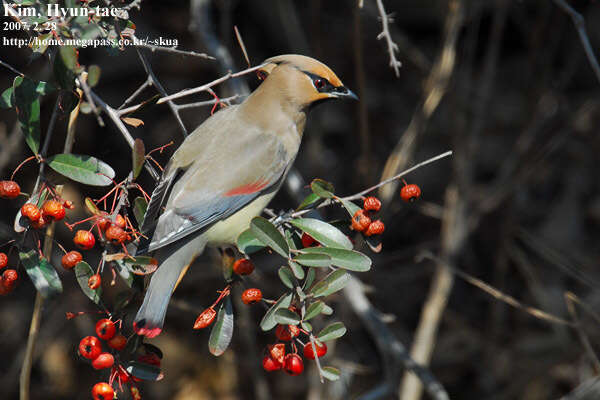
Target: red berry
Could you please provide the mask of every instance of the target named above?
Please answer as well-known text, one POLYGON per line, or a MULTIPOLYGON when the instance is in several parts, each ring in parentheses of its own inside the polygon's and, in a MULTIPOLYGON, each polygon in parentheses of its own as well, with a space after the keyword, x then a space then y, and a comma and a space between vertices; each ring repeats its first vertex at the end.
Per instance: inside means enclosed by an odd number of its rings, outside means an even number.
POLYGON ((381 201, 377 198, 373 196, 370 196, 364 199, 364 209, 367 211, 372 211, 377 212, 380 210, 381 206, 381 201))
POLYGON ((69 200, 64 200, 63 202, 63 206, 68 209, 73 209, 75 208, 73 202, 69 200))
POLYGON ((94 336, 86 336, 80 341, 79 346, 79 354, 83 357, 92 360, 96 359, 100 354, 102 352, 100 340, 94 336))
POLYGON ((376 220, 371 223, 365 232, 366 237, 367 236, 378 235, 384 232, 385 228, 385 227, 384 223, 380 220, 376 220))
POLYGON ((4 253, 0 252, 0 269, 6 267, 8 264, 8 256, 4 253))
POLYGON ((99 338, 105 340, 109 340, 115 336, 116 330, 116 325, 110 320, 105 318, 100 320, 96 323, 95 330, 99 338))
POLYGON ((252 261, 251 261, 247 259, 239 259, 237 260, 236 260, 233 266, 233 272, 239 275, 248 275, 252 273, 254 269, 254 265, 253 265, 252 261))
POLYGON ((406 202, 413 201, 417 199, 421 196, 421 190, 419 186, 415 184, 405 184, 405 185, 401 190, 400 195, 402 199, 406 202))
POLYGON ((121 334, 116 334, 115 336, 110 339, 107 343, 109 347, 118 351, 122 350, 126 347, 127 343, 127 338, 121 334))
POLYGON ((117 214, 115 218, 115 225, 121 228, 121 229, 125 229, 126 225, 126 221, 124 217, 122 215, 118 214, 117 214))
POLYGON ((134 386, 131 386, 130 391, 131 395, 133 400, 141 400, 142 398, 140 392, 138 388, 134 386))
POLYGON ((105 213, 103 215, 98 217, 97 220, 97 226, 103 231, 105 231, 111 224, 111 222, 105 213))
POLYGON ((6 199, 13 199, 17 197, 20 193, 20 188, 18 184, 16 182, 12 181, 0 181, 0 197, 6 199))
POLYGON ((269 355, 265 355, 262 361, 262 365, 264 370, 268 372, 279 370, 282 368, 282 364, 280 363, 269 355))
POLYGON ((104 352, 106 353, 102 353, 92 361, 92 367, 95 369, 104 369, 111 368, 114 364, 114 358, 112 354, 108 353, 104 352))
POLYGON ((18 279, 18 274, 16 270, 12 269, 7 269, 3 272, 2 277, 2 283, 5 288, 9 291, 11 291, 14 287, 18 279))
POLYGON ((285 356, 285 346, 282 342, 277 344, 268 346, 268 352, 270 357, 279 363, 283 365, 285 356))
POLYGON ((299 375, 303 372, 304 368, 303 362, 301 357, 297 354, 288 354, 285 358, 284 367, 285 371, 290 375, 295 376, 299 375))
POLYGON ((29 225, 35 229, 41 229, 46 227, 46 226, 50 221, 44 218, 43 214, 39 219, 35 220, 32 220, 29 225))
POLYGON ((65 216, 66 212, 64 207, 61 202, 54 200, 47 200, 44 204, 42 208, 42 212, 43 216, 47 218, 51 218, 57 221, 62 220, 65 216))
MULTIPOLYGON (((303 352, 305 357, 305 358, 313 360, 315 359, 315 356, 313 351, 313 347, 311 344, 311 342, 307 342, 304 346, 303 352)), ((320 344, 320 346, 318 342, 315 342, 316 348, 317 357, 321 358, 322 357, 327 353, 327 347, 325 343, 320 344)))
POLYGON ((61 260, 61 263, 64 269, 71 269, 83 259, 83 258, 80 252, 76 251, 70 251, 63 256, 61 260))
POLYGON ((31 203, 25 203, 21 208, 21 214, 32 222, 34 221, 38 221, 42 215, 42 213, 36 205, 31 203))
POLYGON ((358 210, 357 210, 352 218, 352 229, 361 232, 368 228, 371 222, 371 219, 366 211, 362 209, 358 210))
POLYGON ((214 320, 217 313, 216 312, 213 308, 208 308, 202 312, 197 318, 194 324, 193 329, 201 329, 205 328, 210 325, 211 325, 214 320))
POLYGON ((105 232, 107 240, 114 244, 119 244, 124 243, 127 239, 127 234, 123 229, 116 225, 110 225, 106 230, 106 232, 105 232))
POLYGON ((78 230, 75 235, 74 240, 75 245, 84 250, 88 250, 93 248, 95 244, 95 237, 91 232, 83 230, 78 230))
POLYGON ((101 284, 101 278, 100 274, 93 274, 88 280, 88 287, 93 290, 97 289, 101 284))
POLYGON ((253 304, 258 302, 261 301, 262 297, 262 293, 260 289, 255 288, 251 288, 246 290, 242 293, 242 294, 241 298, 243 303, 246 304, 253 304))
POLYGON ((318 241, 317 243, 314 238, 308 234, 304 232, 302 234, 301 241, 304 248, 312 247, 318 245, 318 241))
POLYGON ((283 325, 279 324, 281 325, 277 325, 276 329, 275 334, 278 339, 278 340, 285 341, 289 341, 293 338, 299 335, 300 331, 298 327, 294 325, 283 325))
POLYGON ((109 384, 104 382, 101 382, 94 385, 92 389, 92 395, 94 400, 113 400, 115 395, 113 388, 109 384))

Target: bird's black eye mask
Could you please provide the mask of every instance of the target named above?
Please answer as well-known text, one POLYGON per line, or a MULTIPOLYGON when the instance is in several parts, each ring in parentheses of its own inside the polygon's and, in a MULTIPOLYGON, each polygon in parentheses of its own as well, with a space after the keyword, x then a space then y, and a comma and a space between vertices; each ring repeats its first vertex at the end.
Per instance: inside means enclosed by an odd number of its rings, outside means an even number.
POLYGON ((326 79, 322 77, 307 71, 301 71, 311 78, 313 85, 318 92, 323 93, 329 93, 336 92, 338 88, 334 86, 326 79))

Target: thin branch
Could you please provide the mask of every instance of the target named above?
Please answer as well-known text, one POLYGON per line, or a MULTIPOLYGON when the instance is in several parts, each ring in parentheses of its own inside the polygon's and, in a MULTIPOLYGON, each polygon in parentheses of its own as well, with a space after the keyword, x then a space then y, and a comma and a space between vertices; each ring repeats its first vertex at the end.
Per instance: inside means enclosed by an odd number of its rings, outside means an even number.
MULTIPOLYGON (((382 24, 382 30, 377 37, 378 40, 385 38, 386 43, 388 52, 390 59, 390 67, 394 69, 396 77, 400 76, 399 68, 403 65, 400 61, 396 59, 396 53, 398 50, 398 46, 393 40, 390 33, 389 28, 389 24, 391 21, 391 17, 387 14, 383 4, 383 0, 377 0, 377 6, 380 17, 382 24)), ((359 4, 359 7, 363 6, 359 4)))
POLYGON ((152 81, 150 77, 147 77, 146 81, 131 95, 116 109, 119 111, 124 107, 129 104, 143 92, 143 90, 150 86, 151 86, 152 81))
POLYGON ((6 63, 1 60, 0 61, 0 65, 1 65, 15 73, 21 76, 25 76, 24 74, 16 69, 10 65, 6 63))
POLYGON ((167 47, 157 46, 136 42, 133 46, 137 48, 147 49, 153 52, 157 51, 185 56, 189 56, 212 60, 215 60, 215 57, 213 57, 204 53, 197 53, 193 51, 187 51, 179 50, 173 47, 167 47))
POLYGON ((213 105, 219 102, 224 104, 231 105, 233 101, 245 96, 241 96, 237 94, 226 98, 222 98, 218 100, 216 99, 191 103, 183 104, 179 105, 175 105, 177 110, 183 110, 187 109, 213 105))
POLYGON ((585 26, 585 21, 582 15, 576 11, 564 0, 553 0, 559 8, 560 8, 570 16, 577 31, 589 62, 599 82, 600 80, 600 65, 595 55, 587 34, 585 26))

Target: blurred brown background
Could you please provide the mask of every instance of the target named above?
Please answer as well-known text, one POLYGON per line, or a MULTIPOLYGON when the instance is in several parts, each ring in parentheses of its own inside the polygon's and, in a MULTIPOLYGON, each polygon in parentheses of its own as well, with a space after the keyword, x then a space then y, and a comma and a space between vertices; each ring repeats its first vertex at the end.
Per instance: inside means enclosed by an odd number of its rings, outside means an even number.
MULTIPOLYGON (((579 308, 579 329, 541 320, 510 307, 428 261, 417 263, 414 257, 425 249, 524 303, 570 321, 563 293, 572 291, 594 311, 600 305, 599 286, 600 181, 599 175, 600 82, 591 68, 571 18, 552 1, 460 1, 383 0, 393 19, 389 33, 399 47, 397 58, 403 62, 398 79, 390 67, 385 40, 376 40, 381 28, 376 0, 365 0, 361 10, 354 1, 290 0, 264 1, 198 0, 169 2, 143 1, 141 11, 132 11, 137 37, 179 39, 179 49, 205 52, 220 59, 215 61, 145 51, 157 76, 170 94, 221 77, 228 67, 216 46, 223 46, 236 70, 246 68, 232 26, 239 27, 253 64, 276 54, 297 53, 313 56, 327 64, 361 99, 360 103, 327 103, 316 108, 309 118, 302 149, 295 165, 306 181, 318 177, 334 182, 337 194, 348 195, 380 181, 387 162, 386 176, 451 148, 454 156, 417 170, 406 179, 422 186, 423 200, 407 206, 391 188, 383 192, 385 230, 382 253, 373 256, 373 270, 357 275, 365 284, 367 296, 392 335, 410 350, 417 326, 430 331, 439 317, 439 332, 430 334, 431 371, 453 399, 559 399, 599 372, 591 358, 600 338, 598 324, 579 308), (429 298, 433 319, 420 316, 429 298), (579 338, 588 334, 591 347, 586 352, 579 338)), ((306 399, 399 398, 403 371, 391 345, 380 347, 373 331, 354 311, 344 292, 329 301, 350 331, 331 347, 325 363, 342 369, 342 380, 321 385, 312 365, 301 377, 261 373, 260 352, 274 338, 256 329, 264 310, 238 306, 233 346, 219 359, 207 351, 208 332, 191 330, 196 313, 211 303, 223 284, 216 254, 210 253, 197 264, 175 294, 166 322, 166 332, 153 342, 164 350, 164 381, 141 384, 143 399, 306 399)), ((103 376, 77 357, 76 346, 82 336, 92 334, 95 318, 85 316, 65 322, 64 312, 94 309, 78 287, 73 275, 60 270, 66 293, 45 306, 32 377, 32 399, 88 399, 91 386, 103 376)), ((3 399, 17 399, 19 378, 35 291, 23 271, 19 288, 0 300, 0 385, 3 399)), ((95 92, 115 108, 147 78, 134 49, 115 54, 91 48, 81 50, 80 63, 100 65, 103 74, 95 92)), ((112 124, 100 129, 94 117, 86 114, 79 121, 74 152, 93 155, 107 161, 123 178, 130 167, 130 150, 112 124)), ((167 106, 158 106, 138 116, 145 126, 130 129, 150 149, 182 138, 167 106)), ((0 167, 3 179, 30 153, 21 137, 13 133, 15 113, 0 109, 0 167)), ((1 59, 36 79, 49 80, 51 72, 43 58, 28 64, 28 49, 0 48, 1 59)), ((257 257, 258 273, 250 280, 272 298, 283 291, 276 273, 278 259, 257 257)), ((597 1, 580 0, 569 3, 585 17, 591 48, 600 49, 600 7, 597 1)), ((100 197, 102 190, 67 183, 65 197, 74 200, 82 217, 81 196, 100 197)), ((208 107, 181 112, 188 130, 202 122, 211 111, 208 107)), ((38 169, 29 164, 17 177, 24 191, 30 191, 38 169)), ((2 200, 2 226, 9 229, 19 204, 2 200)), ((58 125, 49 154, 61 151, 67 123, 63 118, 58 125)), ((299 203, 295 197, 282 191, 272 208, 286 211, 299 203)), ((46 126, 55 99, 48 95, 42 105, 42 127, 46 126)), ((216 88, 222 98, 243 89, 235 81, 216 88)), ((0 90, 10 86, 15 74, 1 69, 0 90)), ((70 243, 71 234, 62 226, 57 233, 61 243, 70 243)), ((251 75, 239 80, 254 88, 259 82, 251 75)), ((142 182, 151 191, 151 179, 143 172, 142 182)), ((179 103, 211 98, 206 93, 179 103)), ((599 398, 597 388, 584 398, 599 398)), ((157 157, 164 164, 169 151, 157 157)), ((107 289, 107 299, 119 289, 107 289)))

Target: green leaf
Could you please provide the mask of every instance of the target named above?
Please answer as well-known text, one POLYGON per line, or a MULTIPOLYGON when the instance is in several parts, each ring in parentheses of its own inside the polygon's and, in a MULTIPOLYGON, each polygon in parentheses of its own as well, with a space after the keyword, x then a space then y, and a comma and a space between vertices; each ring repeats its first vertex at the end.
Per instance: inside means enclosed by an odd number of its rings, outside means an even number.
POLYGON ((311 183, 311 190, 318 196, 322 198, 333 198, 334 186, 330 183, 321 179, 314 179, 311 183))
POLYGON ((328 341, 337 339, 341 337, 346 333, 347 329, 342 322, 337 322, 328 326, 321 330, 317 336, 317 339, 322 342, 324 341, 328 341))
POLYGON ((288 264, 290 267, 295 277, 300 280, 304 279, 305 275, 304 269, 298 264, 290 260, 288 260, 288 264))
POLYGON ((126 370, 128 373, 139 379, 146 381, 157 381, 162 380, 164 376, 161 371, 159 367, 152 365, 135 361, 130 361, 127 365, 126 370))
POLYGON ((348 237, 335 227, 325 222, 316 219, 308 218, 301 218, 299 219, 292 219, 290 223, 303 231, 307 233, 324 246, 330 247, 347 249, 349 250, 354 247, 348 237))
POLYGON ((301 323, 301 327, 305 330, 309 332, 312 332, 312 326, 309 322, 303 321, 301 323))
POLYGON ((326 304, 324 304, 322 311, 321 309, 321 314, 326 315, 332 315, 334 311, 331 307, 326 304))
POLYGON ((55 77, 61 88, 70 91, 74 90, 75 86, 75 79, 76 75, 75 71, 77 67, 77 50, 72 46, 63 45, 65 46, 59 46, 59 53, 56 55, 53 68, 55 77))
POLYGON ((88 281, 91 276, 95 274, 93 270, 89 264, 85 261, 81 261, 74 267, 75 275, 76 279, 84 294, 91 300, 96 304, 100 304, 101 300, 102 286, 100 286, 96 289, 91 289, 88 285, 88 281))
POLYGON ((274 314, 275 321, 280 324, 285 325, 296 325, 300 322, 300 318, 298 314, 286 308, 279 308, 274 314))
POLYGON ((312 294, 316 297, 322 297, 327 296, 336 292, 344 288, 349 281, 351 276, 343 270, 340 269, 333 272, 326 276, 323 280, 316 284, 314 288, 311 290, 312 294), (327 286, 321 286, 324 282, 327 286))
POLYGON ((268 331, 274 328, 277 324, 274 315, 277 310, 281 308, 286 308, 290 306, 293 295, 293 293, 289 293, 281 296, 278 301, 269 308, 260 322, 260 326, 263 331, 268 331))
POLYGON ((285 266, 283 266, 279 268, 278 272, 279 278, 280 278, 284 285, 291 289, 293 289, 295 285, 294 282, 294 276, 292 271, 289 267, 285 266))
POLYGON ((296 211, 302 210, 310 207, 314 205, 315 205, 323 199, 314 193, 310 193, 302 202, 297 208, 296 211))
POLYGON ((13 106, 12 101, 13 87, 10 87, 5 90, 2 93, 0 97, 0 108, 8 109, 12 107, 13 106))
POLYGON ((40 258, 36 250, 31 250, 27 252, 19 252, 19 256, 22 264, 37 290, 44 298, 48 298, 59 293, 63 290, 61 281, 55 269, 46 259, 40 258))
POLYGON ((325 254, 301 254, 292 259, 296 262, 303 265, 311 267, 327 267, 331 266, 332 262, 331 257, 325 254))
POLYGON ((144 197, 139 196, 134 199, 133 204, 133 213, 139 227, 140 226, 141 228, 147 208, 148 204, 144 197))
POLYGON ((237 246, 240 252, 248 255, 256 252, 263 249, 265 246, 252 232, 249 228, 240 234, 237 239, 237 246))
POLYGON ((136 179, 142 171, 145 160, 145 147, 143 141, 138 138, 134 140, 134 145, 132 151, 132 166, 133 178, 136 179))
POLYGON ((370 258, 363 254, 357 251, 333 248, 329 247, 321 247, 304 248, 302 251, 309 254, 325 254, 331 258, 331 264, 348 270, 362 272, 370 270, 372 262, 370 258))
POLYGON ((321 369, 321 374, 324 378, 329 380, 331 381, 335 381, 339 379, 340 377, 340 372, 339 370, 335 368, 330 366, 326 366, 321 369))
POLYGON ((320 314, 323 309, 325 304, 321 301, 317 301, 315 302, 314 302, 309 306, 303 319, 305 321, 309 320, 316 316, 320 314))
POLYGON ((216 356, 222 355, 230 344, 233 334, 234 320, 231 300, 229 296, 224 300, 225 305, 221 304, 218 312, 216 321, 213 326, 208 343, 210 353, 216 356))
POLYGON ((13 91, 14 101, 13 103, 16 107, 17 114, 21 129, 25 137, 26 142, 34 154, 38 154, 40 141, 40 95, 37 91, 37 83, 30 79, 25 77, 17 76, 13 83, 13 91))
POLYGON ((95 65, 91 65, 88 69, 88 73, 87 82, 90 88, 96 86, 100 78, 101 72, 101 70, 99 66, 95 65))
POLYGON ((59 154, 49 157, 46 161, 48 166, 57 172, 75 181, 94 186, 107 186, 111 184, 115 174, 114 170, 107 164, 93 157, 84 155, 68 154, 59 154))
POLYGON ((258 216, 258 217, 253 218, 250 224, 250 229, 255 236, 259 241, 268 246, 287 259, 289 256, 289 248, 285 239, 273 224, 263 217, 258 216))
POLYGON ((347 210, 351 217, 356 213, 356 211, 360 210, 361 208, 357 206, 357 205, 350 201, 339 198, 336 199, 340 201, 341 201, 343 206, 347 210))
POLYGON ((307 276, 302 288, 305 290, 310 287, 314 281, 316 274, 315 270, 311 268, 308 271, 307 276))

